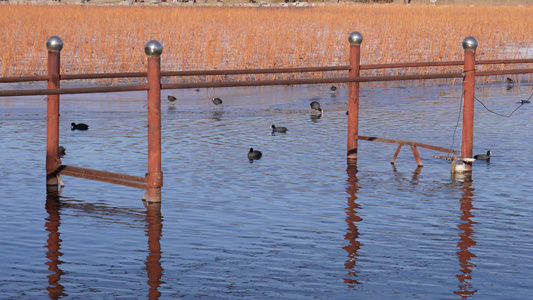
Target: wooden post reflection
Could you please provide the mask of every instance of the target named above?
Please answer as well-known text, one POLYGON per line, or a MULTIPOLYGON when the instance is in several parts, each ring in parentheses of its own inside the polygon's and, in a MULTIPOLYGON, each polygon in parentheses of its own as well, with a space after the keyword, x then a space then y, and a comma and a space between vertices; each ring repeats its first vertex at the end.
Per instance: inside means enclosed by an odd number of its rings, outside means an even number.
POLYGON ((347 169, 347 181, 348 185, 345 189, 349 196, 347 198, 348 202, 348 206, 346 209, 346 221, 348 225, 347 232, 344 239, 347 240, 349 244, 342 248, 348 252, 348 259, 345 264, 345 267, 348 271, 349 278, 345 278, 344 281, 351 288, 361 283, 354 278, 357 276, 355 269, 357 256, 357 252, 361 246, 357 239, 359 235, 358 229, 356 224, 362 220, 357 214, 357 210, 360 206, 356 203, 358 187, 357 168, 355 165, 349 165, 347 169))
POLYGON ((472 227, 475 223, 472 219, 472 210, 474 209, 472 201, 474 188, 472 186, 471 176, 467 176, 463 184, 463 195, 460 201, 460 207, 462 214, 460 217, 461 222, 457 226, 461 231, 459 234, 460 240, 457 245, 460 249, 457 253, 459 261, 460 271, 461 273, 456 276, 460 282, 458 291, 454 291, 455 294, 459 295, 464 299, 473 296, 477 291, 470 283, 472 270, 470 269, 476 266, 469 260, 476 256, 468 250, 477 243, 473 240, 473 235, 474 231, 472 227))
POLYGON ((147 231, 146 235, 148 238, 148 248, 149 252, 146 261, 146 270, 147 270, 149 290, 148 299, 158 299, 161 295, 158 289, 161 283, 161 280, 163 269, 160 262, 161 256, 161 250, 160 241, 162 234, 162 229, 161 202, 147 203, 146 219, 147 223, 146 227, 147 231))
MULTIPOLYGON (((46 246, 47 250, 46 254, 48 270, 52 272, 51 274, 47 275, 49 284, 47 288, 48 294, 51 299, 57 299, 67 295, 65 292, 64 287, 59 283, 63 272, 60 268, 61 261, 58 259, 64 254, 60 252, 61 242, 59 229, 60 223, 60 204, 58 194, 51 191, 47 193, 45 208, 48 214, 45 224, 45 229, 49 232, 46 246)), ((51 186, 55 188, 58 186, 51 186)))

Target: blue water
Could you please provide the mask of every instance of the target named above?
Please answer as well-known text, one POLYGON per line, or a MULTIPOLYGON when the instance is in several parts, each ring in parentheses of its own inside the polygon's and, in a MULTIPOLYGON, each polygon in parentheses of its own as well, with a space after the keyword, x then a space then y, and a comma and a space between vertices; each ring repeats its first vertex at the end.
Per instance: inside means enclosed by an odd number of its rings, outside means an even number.
MULTIPOLYGON (((136 299, 140 298, 267 299, 530 299, 533 262, 533 208, 531 201, 533 167, 532 132, 533 104, 521 106, 509 119, 494 115, 475 102, 474 153, 484 153, 489 149, 494 153, 490 163, 475 161, 472 179, 450 175, 450 163, 432 157, 441 153, 419 148, 425 166, 419 170, 408 146, 402 149, 394 167, 390 163, 397 145, 360 141, 358 170, 346 167, 346 86, 331 94, 328 86, 280 87, 163 91, 162 140, 164 184, 161 205, 143 205, 141 190, 111 184, 63 176, 66 186, 58 196, 45 194, 46 102, 40 97, 0 98, 0 175, 2 202, 0 257, 0 296, 6 299, 136 299), (320 101, 325 111, 320 119, 312 119, 308 107, 312 100, 320 101), (263 151, 263 158, 250 164, 246 156, 250 147, 263 151), (289 127, 288 133, 271 135, 270 124, 289 127), (225 106, 215 108, 210 97, 222 97, 225 106), (179 98, 173 106, 165 100, 169 93, 179 98)), ((63 164, 140 176, 147 172, 146 141, 146 93, 62 95, 59 143, 67 148, 63 164), (88 132, 69 130, 71 121, 90 124, 88 132)), ((427 85, 385 86, 361 85, 360 135, 410 140, 459 150, 461 130, 459 126, 454 138, 461 97, 460 85, 436 84, 427 85)), ((519 105, 519 100, 531 96, 529 85, 508 89, 503 85, 495 84, 477 89, 475 96, 492 110, 506 115, 519 105)))

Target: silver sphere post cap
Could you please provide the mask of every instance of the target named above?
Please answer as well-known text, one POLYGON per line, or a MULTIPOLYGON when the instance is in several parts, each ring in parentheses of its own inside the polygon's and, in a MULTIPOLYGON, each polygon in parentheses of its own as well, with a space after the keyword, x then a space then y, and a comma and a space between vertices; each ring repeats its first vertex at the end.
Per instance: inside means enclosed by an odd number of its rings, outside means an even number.
POLYGON ((48 50, 57 51, 61 51, 63 47, 63 42, 61 38, 57 36, 52 36, 48 38, 46 42, 46 46, 48 50))
POLYGON ((462 45, 465 51, 466 50, 474 50, 476 49, 478 45, 478 41, 473 37, 472 36, 468 36, 463 40, 462 45))
POLYGON ((159 41, 155 40, 151 40, 147 42, 145 46, 145 51, 146 55, 151 56, 160 56, 162 53, 163 49, 162 45, 159 41))
POLYGON ((363 42, 363 37, 361 33, 357 32, 353 32, 349 34, 349 39, 348 39, 350 44, 359 45, 363 42))

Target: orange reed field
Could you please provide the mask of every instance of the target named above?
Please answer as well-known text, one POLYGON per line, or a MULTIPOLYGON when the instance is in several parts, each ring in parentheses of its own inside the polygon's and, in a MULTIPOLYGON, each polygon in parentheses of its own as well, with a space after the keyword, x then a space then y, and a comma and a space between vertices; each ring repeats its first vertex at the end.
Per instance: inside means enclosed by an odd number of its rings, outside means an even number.
MULTIPOLYGON (((261 68, 348 65, 349 46, 347 37, 351 31, 360 31, 364 37, 361 56, 362 64, 454 60, 462 60, 464 52, 461 43, 466 36, 473 35, 479 42, 477 59, 532 58, 533 6, 417 6, 395 5, 338 5, 302 8, 292 7, 266 8, 201 6, 197 7, 169 6, 86 6, 64 5, 0 5, 1 42, 0 47, 0 76, 13 76, 46 74, 46 39, 53 35, 61 36, 63 43, 61 73, 129 72, 146 70, 144 48, 146 42, 154 38, 163 44, 162 69, 166 71, 177 70, 261 68)), ((282 78, 286 75, 273 75, 268 78, 282 78)), ((392 74, 405 71, 392 70, 392 74)))

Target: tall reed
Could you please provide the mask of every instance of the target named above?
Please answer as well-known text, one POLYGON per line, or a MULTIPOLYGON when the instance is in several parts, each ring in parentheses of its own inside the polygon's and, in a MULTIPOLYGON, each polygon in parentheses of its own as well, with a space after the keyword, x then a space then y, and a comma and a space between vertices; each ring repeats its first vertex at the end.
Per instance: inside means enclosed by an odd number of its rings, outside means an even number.
MULTIPOLYGON (((167 6, 150 7, 146 6, 7 5, 0 5, 0 20, 0 76, 13 76, 46 73, 46 54, 45 41, 49 36, 58 35, 64 40, 61 71, 67 73, 120 72, 145 71, 144 44, 154 38, 164 45, 162 60, 164 70, 229 69, 342 65, 347 64, 349 49, 347 38, 350 32, 357 31, 363 33, 362 64, 425 61, 463 60, 461 42, 467 35, 475 36, 479 42, 477 59, 532 58, 531 29, 533 25, 533 6, 457 6, 341 5, 303 8, 197 7, 167 6)), ((394 69, 392 73, 402 72, 394 69)))

